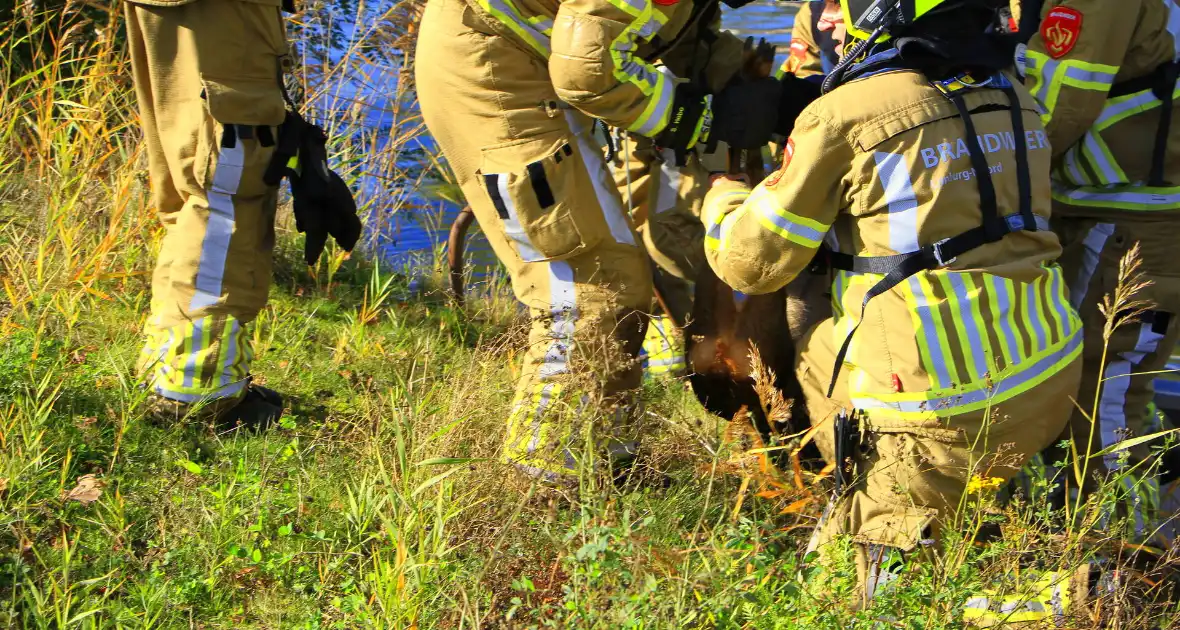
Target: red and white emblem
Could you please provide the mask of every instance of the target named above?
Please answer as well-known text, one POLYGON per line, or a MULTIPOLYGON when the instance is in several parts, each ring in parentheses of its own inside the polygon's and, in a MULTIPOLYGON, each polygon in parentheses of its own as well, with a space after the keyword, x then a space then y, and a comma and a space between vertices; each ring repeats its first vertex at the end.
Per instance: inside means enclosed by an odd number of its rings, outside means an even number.
POLYGON ((1059 6, 1051 10, 1042 23, 1040 33, 1046 49, 1050 56, 1056 59, 1065 55, 1073 49, 1080 37, 1083 19, 1083 14, 1079 11, 1069 7, 1059 6))
POLYGON ((769 176, 765 183, 766 186, 771 187, 775 186, 780 180, 787 169, 793 156, 794 148, 794 144, 792 139, 788 139, 783 149, 782 163, 779 169, 769 176))

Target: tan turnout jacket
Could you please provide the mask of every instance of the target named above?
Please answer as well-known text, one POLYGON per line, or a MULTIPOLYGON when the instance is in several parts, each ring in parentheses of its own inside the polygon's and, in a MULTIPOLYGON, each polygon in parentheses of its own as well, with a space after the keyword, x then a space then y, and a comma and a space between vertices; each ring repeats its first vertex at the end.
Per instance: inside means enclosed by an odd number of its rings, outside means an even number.
MULTIPOLYGON (((917 72, 894 71, 850 82, 811 104, 798 119, 782 169, 752 190, 738 182, 719 182, 705 199, 706 257, 722 279, 740 291, 759 294, 779 289, 806 268, 824 241, 835 251, 864 256, 884 256, 910 252, 981 225, 980 195, 968 152, 964 125, 951 101, 917 72)), ((919 273, 871 301, 845 361, 852 404, 878 418, 919 419, 980 410, 1028 390, 1053 375, 1077 355, 1081 344, 1077 317, 1067 304, 1060 269, 1051 263, 1061 251, 1056 237, 1051 231, 1019 231, 969 252, 942 269, 919 273)), ((1050 149, 1033 100, 1018 86, 1026 134, 1015 137, 1006 95, 998 89, 973 89, 965 96, 974 124, 991 172, 1001 216, 1018 213, 1016 142, 1027 144, 1034 212, 1039 218, 1048 218, 1050 149)), ((839 271, 833 277, 834 347, 838 348, 861 317, 862 298, 882 275, 839 271)))
POLYGON ((701 78, 712 93, 720 91, 741 66, 742 41, 727 33, 719 32, 716 12, 702 32, 699 22, 709 17, 702 4, 687 0, 466 0, 494 31, 532 52, 538 63, 518 70, 526 77, 547 70, 559 98, 590 116, 649 138, 658 135, 668 125, 677 82, 701 78), (696 77, 687 76, 695 69, 696 77))
MULTIPOLYGON (((1024 61, 1027 85, 1044 109, 1043 120, 1056 159, 1053 172, 1054 196, 1062 213, 1104 216, 1112 211, 1147 212, 1180 210, 1180 134, 1173 125, 1164 172, 1169 187, 1147 187, 1161 102, 1149 89, 1111 98, 1110 92, 1117 84, 1150 74, 1160 65, 1180 57, 1180 5, 1176 0, 1068 0, 1045 3, 1039 32, 1030 41, 1024 61)), ((1175 92, 1176 103, 1180 103, 1180 92, 1175 92)))

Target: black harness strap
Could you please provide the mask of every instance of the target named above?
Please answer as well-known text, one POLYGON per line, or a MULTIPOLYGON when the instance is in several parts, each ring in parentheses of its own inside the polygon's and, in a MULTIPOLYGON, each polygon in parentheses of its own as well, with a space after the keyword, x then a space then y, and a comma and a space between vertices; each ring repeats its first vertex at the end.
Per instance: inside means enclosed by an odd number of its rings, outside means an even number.
POLYGON ((1027 148, 1023 122, 1023 114, 1017 94, 1008 81, 998 74, 999 86, 1008 97, 1015 142, 1020 206, 1020 214, 1000 216, 996 193, 987 160, 978 141, 971 115, 959 91, 949 91, 942 83, 935 83, 954 105, 964 123, 968 139, 967 146, 979 189, 982 218, 981 225, 954 236, 923 247, 913 252, 881 257, 864 257, 832 252, 829 258, 832 268, 862 273, 884 274, 883 278, 869 289, 862 301, 860 318, 837 352, 827 396, 831 397, 853 337, 863 322, 868 303, 875 297, 888 291, 915 274, 949 265, 959 256, 986 244, 997 242, 1010 233, 1021 230, 1036 231, 1038 226, 1032 211, 1031 181, 1027 161, 1027 148))
POLYGON ((1003 89, 1009 100, 1012 114, 1011 119, 1015 142, 1015 157, 1017 166, 1017 175, 1020 215, 1023 220, 1024 230, 1037 231, 1036 219, 1032 210, 1032 201, 1031 178, 1028 166, 1028 149, 1022 111, 1019 96, 1013 86, 1009 84, 1003 89))
POLYGON ((1161 111, 1154 144, 1148 184, 1154 187, 1169 186, 1164 174, 1166 163, 1169 137, 1173 118, 1174 93, 1180 73, 1180 62, 1175 60, 1158 66, 1152 73, 1137 78, 1117 83, 1113 86, 1109 93, 1109 98, 1115 98, 1149 90, 1161 101, 1161 111))

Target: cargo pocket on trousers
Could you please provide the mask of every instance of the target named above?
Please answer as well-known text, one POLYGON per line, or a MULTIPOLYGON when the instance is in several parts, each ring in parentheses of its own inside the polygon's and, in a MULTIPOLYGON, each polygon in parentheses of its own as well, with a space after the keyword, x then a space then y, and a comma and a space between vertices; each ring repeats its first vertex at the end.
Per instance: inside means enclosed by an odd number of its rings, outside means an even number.
POLYGON ((580 254, 596 246, 610 232, 585 167, 571 139, 564 134, 548 135, 483 149, 481 166, 477 173, 502 223, 506 236, 513 242, 520 257, 526 262, 563 260, 580 254))
POLYGON ((246 78, 224 79, 202 76, 202 95, 208 115, 199 140, 196 158, 196 176, 206 190, 250 197, 266 194, 268 187, 262 182, 262 175, 272 154, 278 126, 283 122, 285 115, 285 104, 276 78, 246 78))
POLYGON ((238 300, 264 299, 268 282, 277 188, 265 184, 263 177, 273 155, 279 126, 285 118, 285 106, 277 78, 243 78, 223 79, 202 75, 202 96, 206 112, 202 120, 194 161, 194 175, 206 194, 208 211, 195 284, 199 295, 197 303, 209 303, 224 294, 234 296, 228 299, 236 304, 238 300), (262 298, 251 297, 256 291, 262 298))

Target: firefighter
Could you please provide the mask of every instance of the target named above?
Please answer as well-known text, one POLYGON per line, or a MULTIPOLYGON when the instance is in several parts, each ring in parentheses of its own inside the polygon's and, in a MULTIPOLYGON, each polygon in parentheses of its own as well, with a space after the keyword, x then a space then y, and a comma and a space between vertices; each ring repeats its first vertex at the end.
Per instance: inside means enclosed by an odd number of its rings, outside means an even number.
POLYGON ((1081 324, 1065 297, 1065 277, 1053 261, 1061 251, 1056 235, 1048 229, 1050 149, 1032 97, 1002 71, 1012 60, 987 32, 998 8, 993 0, 949 0, 888 4, 883 12, 871 0, 828 1, 818 24, 839 40, 854 38, 856 42, 825 80, 825 94, 803 111, 787 144, 781 169, 753 188, 739 180, 717 177, 704 203, 707 260, 722 278, 741 292, 764 293, 783 287, 819 256, 833 268, 833 316, 814 327, 799 345, 796 370, 822 456, 835 465, 836 489, 811 544, 823 560, 835 535, 852 535, 865 602, 893 578, 905 556, 934 549, 973 477, 1008 479, 1064 429, 1080 376, 1081 324))
POLYGON ((282 411, 282 398, 274 392, 250 382, 252 350, 247 327, 265 304, 270 280, 277 189, 262 182, 279 125, 284 122, 285 108, 278 77, 287 48, 278 1, 205 0, 187 1, 126 2, 125 6, 134 83, 142 120, 155 206, 166 229, 152 281, 151 309, 139 368, 150 389, 150 415, 159 422, 174 421, 191 414, 202 419, 270 421, 282 411))
POLYGON ((347 250, 355 244, 362 230, 348 185, 327 167, 322 132, 289 109, 281 78, 289 58, 279 0, 146 0, 125 3, 127 34, 135 90, 140 110, 154 202, 166 230, 153 276, 151 308, 138 369, 150 390, 149 414, 162 424, 182 420, 260 428, 276 420, 284 410, 282 396, 251 381, 253 350, 248 326, 266 304, 270 284, 278 185, 282 177, 290 177, 298 230, 307 234, 305 253, 310 265, 319 256, 329 233, 347 250), (323 166, 299 176, 290 169, 319 161, 323 166))
POLYGON ((714 2, 627 0, 570 0, 549 4, 523 0, 429 0, 421 25, 417 51, 416 84, 424 120, 442 150, 495 253, 508 269, 516 296, 528 307, 534 322, 507 429, 504 459, 532 478, 557 483, 570 480, 585 460, 583 450, 571 447, 578 418, 597 418, 594 461, 626 461, 634 457, 635 390, 642 375, 635 359, 643 339, 652 296, 650 262, 591 130, 595 120, 652 140, 655 146, 682 157, 707 138, 740 146, 765 144, 776 123, 781 84, 773 80, 736 84, 729 81, 740 63, 742 41, 711 30, 719 6, 714 2), (678 55, 677 47, 707 40, 706 54, 678 55), (589 405, 605 410, 596 417, 589 405))
MULTIPOLYGON (((1176 265, 1174 225, 1180 211, 1180 136, 1172 128, 1176 79, 1180 64, 1180 7, 1172 0, 1132 0, 1128 3, 1080 0, 1034 4, 1024 0, 1023 17, 1041 18, 1034 28, 1023 58, 1027 85, 1044 110, 1043 119, 1054 160, 1052 173, 1054 226, 1064 245, 1061 261, 1073 305, 1078 309, 1086 329, 1086 347, 1079 401, 1082 410, 1074 410, 1069 433, 1082 452, 1099 453, 1126 438, 1151 434, 1152 375, 1165 367, 1180 331, 1180 265, 1176 265), (1121 259, 1134 244, 1139 243, 1142 279, 1151 282, 1134 297, 1150 302, 1149 309, 1104 338, 1106 318, 1099 309, 1104 296, 1114 293, 1121 259), (1097 419, 1093 426, 1088 418, 1097 399, 1097 419)), ((1176 488, 1165 465, 1165 479, 1148 479, 1149 491, 1137 486, 1128 489, 1136 536, 1142 539, 1155 529, 1152 512, 1159 481, 1176 488)), ((1152 443, 1132 447, 1129 460, 1120 461, 1118 454, 1092 458, 1085 468, 1096 474, 1139 466, 1151 455, 1152 443)), ((1175 505, 1178 497, 1162 497, 1161 503, 1175 505)))
POLYGON ((802 78, 826 75, 838 63, 842 46, 832 37, 830 29, 819 30, 819 20, 823 14, 824 0, 813 0, 802 4, 794 16, 794 21, 788 55, 778 72, 779 76, 790 74, 802 78))

